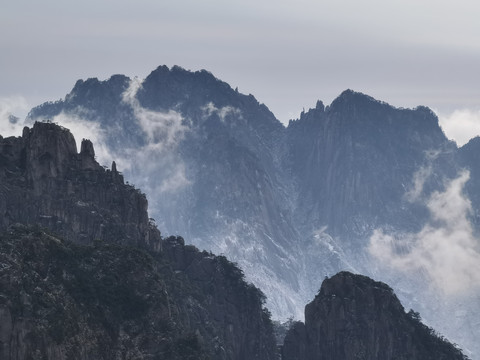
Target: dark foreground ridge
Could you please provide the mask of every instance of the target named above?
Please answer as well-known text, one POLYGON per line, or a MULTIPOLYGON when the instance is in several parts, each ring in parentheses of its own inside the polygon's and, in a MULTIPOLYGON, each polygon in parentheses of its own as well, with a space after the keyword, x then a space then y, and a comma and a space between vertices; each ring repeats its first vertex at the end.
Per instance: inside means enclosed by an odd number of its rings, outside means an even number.
POLYGON ((283 360, 345 360, 362 359, 377 360, 402 359, 408 360, 449 359, 467 359, 461 351, 420 322, 419 314, 411 311, 407 314, 391 288, 383 283, 375 281, 367 277, 346 272, 342 272, 324 281, 318 295, 305 307, 305 324, 299 322, 294 324, 286 336, 283 351, 283 360))
MULTIPOLYGON (((78 154, 73 136, 68 130, 51 123, 36 123, 31 129, 25 128, 22 137, 0 138, 0 205, 2 234, 0 238, 0 359, 24 360, 37 359, 59 360, 70 359, 218 359, 223 360, 278 359, 270 314, 264 307, 264 296, 260 290, 245 281, 241 270, 226 259, 184 244, 182 237, 163 238, 148 217, 146 197, 132 186, 125 184, 115 165, 106 170, 95 161, 93 144, 85 139, 78 154)), ((284 359, 464 359, 461 353, 419 322, 415 313, 407 314, 389 287, 362 276, 342 273, 325 281, 317 297, 306 309, 306 324, 297 323, 287 335, 283 351, 284 359)))
MULTIPOLYGON (((261 292, 243 281, 238 269, 224 258, 209 256, 177 242, 176 256, 188 264, 191 270, 175 267, 168 254, 156 256, 132 247, 100 243, 93 246, 78 245, 64 241, 35 228, 16 225, 0 238, 0 261, 2 265, 0 272, 0 359, 9 359, 191 359, 275 359, 275 347, 268 313, 261 309, 261 292)), ((173 243, 177 239, 168 239, 173 243)))

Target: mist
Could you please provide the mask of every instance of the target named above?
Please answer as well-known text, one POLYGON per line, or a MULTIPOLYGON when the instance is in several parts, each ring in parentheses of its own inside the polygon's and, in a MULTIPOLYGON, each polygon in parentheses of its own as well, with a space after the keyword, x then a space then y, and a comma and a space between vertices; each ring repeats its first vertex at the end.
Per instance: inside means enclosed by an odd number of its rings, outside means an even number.
MULTIPOLYGON (((468 170, 462 170, 455 179, 446 182, 444 190, 434 192, 426 199, 425 204, 430 213, 430 219, 418 233, 388 233, 382 229, 376 229, 370 238, 369 247, 369 252, 383 264, 401 272, 410 274, 421 273, 426 274, 431 284, 432 288, 450 296, 456 295, 461 296, 480 290, 480 241, 475 235, 470 219, 472 212, 472 206, 470 200, 465 196, 463 189, 470 176, 468 170)), ((422 181, 429 173, 428 169, 420 169, 415 176, 414 189, 409 195, 413 202, 415 196, 420 199, 422 181)))
POLYGON ((0 135, 5 137, 12 136, 18 136, 22 134, 22 130, 24 126, 24 121, 20 117, 21 115, 26 113, 29 109, 29 106, 26 99, 21 96, 14 96, 10 97, 4 97, 0 98, 0 135))

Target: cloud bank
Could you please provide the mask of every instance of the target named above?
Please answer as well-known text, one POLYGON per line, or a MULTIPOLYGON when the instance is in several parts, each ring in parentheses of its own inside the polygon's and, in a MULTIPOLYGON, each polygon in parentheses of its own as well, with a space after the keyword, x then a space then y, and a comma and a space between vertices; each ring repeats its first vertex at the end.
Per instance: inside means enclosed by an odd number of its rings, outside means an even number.
MULTIPOLYGON (((472 211, 470 200, 463 195, 463 189, 470 176, 469 171, 462 171, 458 177, 448 182, 443 192, 435 192, 426 200, 426 205, 431 215, 431 219, 419 233, 388 234, 381 229, 376 229, 370 239, 369 252, 383 263, 403 272, 422 273, 428 277, 433 287, 448 295, 462 295, 474 290, 480 289, 480 241, 475 236, 469 217, 472 211)), ((423 172, 418 177, 419 179, 427 174, 423 172)), ((418 196, 420 190, 416 189, 414 193, 418 196)), ((416 182, 414 187, 421 186, 416 182)))
POLYGON ((235 116, 241 119, 243 119, 242 114, 240 109, 230 106, 226 106, 219 108, 218 108, 211 102, 210 102, 202 108, 205 117, 209 117, 215 114, 219 117, 220 120, 224 123, 228 115, 229 116, 235 116))
POLYGON ((454 140, 458 146, 462 146, 468 142, 472 138, 480 135, 480 110, 461 109, 463 110, 457 110, 449 115, 445 115, 439 114, 439 123, 448 138, 454 140))

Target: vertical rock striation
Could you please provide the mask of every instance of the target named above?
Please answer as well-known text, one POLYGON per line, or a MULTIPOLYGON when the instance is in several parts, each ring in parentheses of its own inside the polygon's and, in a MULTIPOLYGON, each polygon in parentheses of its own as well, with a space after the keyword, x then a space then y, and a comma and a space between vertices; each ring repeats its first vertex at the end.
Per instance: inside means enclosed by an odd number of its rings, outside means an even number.
POLYGON ((4 230, 11 224, 20 223, 43 226, 59 234, 66 239, 82 244, 90 244, 96 240, 137 246, 156 250, 160 249, 160 232, 150 224, 147 211, 148 204, 145 196, 132 186, 124 184, 123 176, 115 168, 105 169, 96 162, 94 149, 91 141, 84 139, 81 144, 81 150, 78 154, 74 137, 68 130, 52 123, 35 123, 33 127, 24 129, 22 137, 11 137, 0 140, 0 228, 4 230))

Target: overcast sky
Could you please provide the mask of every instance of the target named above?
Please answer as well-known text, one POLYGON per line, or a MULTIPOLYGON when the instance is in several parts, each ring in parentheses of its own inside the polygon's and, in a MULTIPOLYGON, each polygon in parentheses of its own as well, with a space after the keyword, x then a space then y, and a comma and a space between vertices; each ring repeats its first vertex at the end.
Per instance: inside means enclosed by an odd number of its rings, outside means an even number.
POLYGON ((480 2, 471 0, 444 1, 422 0, 300 0, 290 1, 274 0, 177 0, 173 1, 153 0, 85 0, 80 2, 53 0, 0 0, 0 114, 8 111, 23 116, 28 108, 45 101, 63 98, 71 89, 77 79, 92 77, 106 79, 116 73, 143 78, 159 65, 178 65, 191 70, 205 69, 244 93, 252 93, 261 102, 265 103, 282 122, 297 118, 302 109, 313 107, 318 98, 328 104, 343 90, 351 88, 400 107, 429 106, 439 114, 447 134, 462 143, 474 133, 480 133, 480 2))

